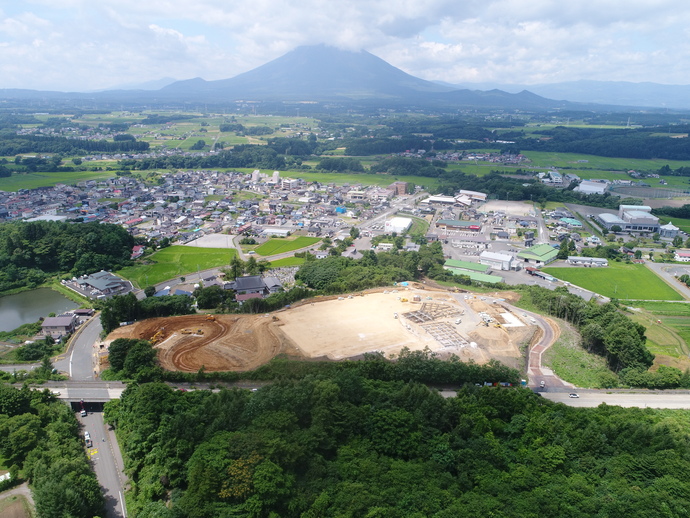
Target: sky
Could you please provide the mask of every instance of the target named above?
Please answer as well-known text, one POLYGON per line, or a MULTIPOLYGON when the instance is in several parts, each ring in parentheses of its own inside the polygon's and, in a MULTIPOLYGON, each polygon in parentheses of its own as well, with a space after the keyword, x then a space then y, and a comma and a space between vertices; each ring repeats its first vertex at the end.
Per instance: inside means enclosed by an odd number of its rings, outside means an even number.
POLYGON ((364 49, 411 74, 424 79, 455 84, 484 83, 529 85, 585 79, 594 80, 690 84, 690 5, 674 0, 307 0, 0 0, 0 87, 83 92, 144 83, 164 78, 185 79, 200 77, 209 80, 230 78, 275 59, 300 45, 327 44, 350 50, 364 49))

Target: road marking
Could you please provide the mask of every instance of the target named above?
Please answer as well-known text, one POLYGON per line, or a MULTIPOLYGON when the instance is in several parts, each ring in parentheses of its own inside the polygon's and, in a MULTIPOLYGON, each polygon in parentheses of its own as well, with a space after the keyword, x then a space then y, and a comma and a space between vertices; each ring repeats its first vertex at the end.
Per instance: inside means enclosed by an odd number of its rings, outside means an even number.
POLYGON ((91 456, 98 454, 98 450, 94 449, 92 450, 89 451, 89 452, 91 456))

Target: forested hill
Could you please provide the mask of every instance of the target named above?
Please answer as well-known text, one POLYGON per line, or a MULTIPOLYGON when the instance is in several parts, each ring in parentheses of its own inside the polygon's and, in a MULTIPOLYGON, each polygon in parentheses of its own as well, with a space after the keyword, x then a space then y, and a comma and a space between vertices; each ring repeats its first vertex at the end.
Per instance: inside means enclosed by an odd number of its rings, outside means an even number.
POLYGON ((116 269, 128 263, 134 241, 125 229, 118 225, 94 223, 75 223, 39 221, 35 222, 9 222, 0 224, 0 292, 25 286, 33 288, 45 281, 49 275, 59 273, 78 275, 103 270, 116 269))
POLYGON ((686 516, 690 505, 690 413, 602 406, 594 409, 573 408, 549 402, 528 390, 469 386, 452 399, 445 399, 424 385, 411 382, 377 380, 375 376, 361 377, 353 368, 330 376, 309 376, 299 381, 283 381, 254 392, 239 390, 178 392, 163 384, 130 385, 120 400, 106 404, 106 419, 116 424, 125 452, 133 489, 129 503, 130 512, 140 518, 301 517, 444 518, 497 516, 523 518, 600 516, 605 517, 633 517, 686 516))

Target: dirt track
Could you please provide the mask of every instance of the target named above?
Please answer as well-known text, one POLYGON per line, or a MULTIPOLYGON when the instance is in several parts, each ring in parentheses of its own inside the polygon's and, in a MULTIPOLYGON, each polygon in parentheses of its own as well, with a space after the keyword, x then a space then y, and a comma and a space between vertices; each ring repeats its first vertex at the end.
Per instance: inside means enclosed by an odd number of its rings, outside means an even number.
POLYGON ((177 317, 151 319, 118 329, 108 337, 109 341, 118 338, 152 338, 159 330, 163 330, 163 340, 155 344, 159 352, 158 356, 162 367, 166 369, 193 372, 204 366, 206 371, 241 371, 253 369, 267 362, 281 352, 294 353, 294 349, 277 329, 277 323, 265 316, 241 315, 217 315, 215 321, 208 321, 204 315, 190 315, 177 317))

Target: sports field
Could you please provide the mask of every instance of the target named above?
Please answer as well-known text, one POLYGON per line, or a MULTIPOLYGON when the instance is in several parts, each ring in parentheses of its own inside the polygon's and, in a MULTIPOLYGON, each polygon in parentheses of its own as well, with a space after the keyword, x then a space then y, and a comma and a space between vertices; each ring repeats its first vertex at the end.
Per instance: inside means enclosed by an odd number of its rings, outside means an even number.
POLYGON ((255 249, 256 253, 264 257, 288 252, 307 247, 316 243, 320 240, 320 238, 300 236, 296 238, 278 238, 270 239, 255 249))
POLYGON ((152 254, 147 260, 153 263, 134 266, 125 268, 116 273, 131 281, 140 288, 156 284, 191 273, 211 268, 226 266, 237 253, 236 249, 208 248, 200 248, 176 245, 168 247, 152 254))
POLYGON ((542 271, 557 278, 610 298, 646 300, 683 300, 682 296, 668 285, 652 271, 640 264, 631 264, 610 262, 608 267, 603 268, 553 267, 542 268, 542 271))

